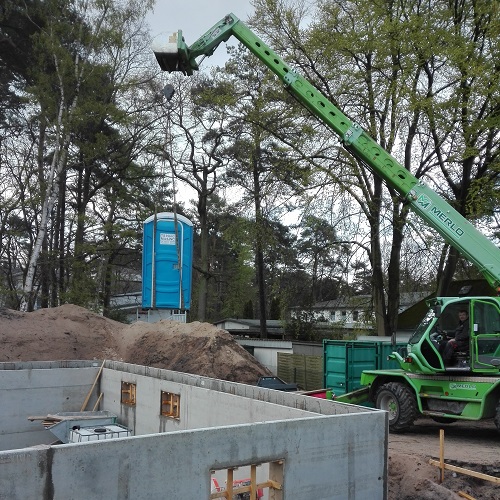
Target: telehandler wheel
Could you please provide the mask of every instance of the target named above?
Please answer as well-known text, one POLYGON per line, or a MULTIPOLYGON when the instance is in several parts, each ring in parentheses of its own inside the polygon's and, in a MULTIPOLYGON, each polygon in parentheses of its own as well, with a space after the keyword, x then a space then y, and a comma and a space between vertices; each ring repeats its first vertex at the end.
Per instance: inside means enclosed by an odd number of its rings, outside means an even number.
POLYGON ((377 408, 388 411, 389 415, 389 429, 393 432, 402 432, 409 429, 412 425, 417 415, 417 402, 414 394, 405 384, 398 382, 390 382, 381 386, 376 393, 375 402, 377 408))

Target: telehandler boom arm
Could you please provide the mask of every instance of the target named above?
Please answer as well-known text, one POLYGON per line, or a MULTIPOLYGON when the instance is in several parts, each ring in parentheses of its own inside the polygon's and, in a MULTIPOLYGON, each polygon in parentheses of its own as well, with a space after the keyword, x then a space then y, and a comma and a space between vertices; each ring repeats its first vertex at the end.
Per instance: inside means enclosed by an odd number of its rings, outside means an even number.
POLYGON ((318 118, 338 135, 347 151, 360 160, 389 186, 395 189, 412 210, 471 262, 475 264, 492 287, 496 288, 500 287, 500 250, 447 202, 422 181, 415 177, 377 143, 357 124, 349 119, 310 83, 300 75, 294 72, 282 59, 233 14, 228 14, 188 48, 184 41, 181 30, 171 36, 167 43, 153 47, 159 65, 165 71, 180 71, 187 75, 192 75, 198 69, 197 56, 211 56, 219 44, 234 36, 278 76, 287 90, 318 118))

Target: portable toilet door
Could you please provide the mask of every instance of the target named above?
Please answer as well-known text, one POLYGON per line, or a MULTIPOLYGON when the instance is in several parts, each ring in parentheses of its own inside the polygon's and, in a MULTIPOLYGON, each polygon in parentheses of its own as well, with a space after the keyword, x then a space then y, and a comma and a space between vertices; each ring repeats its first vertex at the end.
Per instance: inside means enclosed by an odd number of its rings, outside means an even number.
POLYGON ((145 220, 143 225, 142 296, 142 308, 147 309, 170 309, 186 311, 190 309, 192 273, 193 239, 193 224, 186 217, 168 212, 164 212, 151 216, 145 220), (177 232, 175 225, 177 220, 177 232))

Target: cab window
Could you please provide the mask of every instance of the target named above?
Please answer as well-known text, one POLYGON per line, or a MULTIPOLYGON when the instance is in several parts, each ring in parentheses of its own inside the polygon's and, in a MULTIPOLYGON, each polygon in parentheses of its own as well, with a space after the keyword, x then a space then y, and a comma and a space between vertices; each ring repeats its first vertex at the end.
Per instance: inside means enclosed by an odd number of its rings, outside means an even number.
POLYGON ((500 361, 500 312, 496 304, 486 301, 475 301, 473 309, 473 334, 475 337, 477 364, 486 365, 492 365, 493 360, 500 361))

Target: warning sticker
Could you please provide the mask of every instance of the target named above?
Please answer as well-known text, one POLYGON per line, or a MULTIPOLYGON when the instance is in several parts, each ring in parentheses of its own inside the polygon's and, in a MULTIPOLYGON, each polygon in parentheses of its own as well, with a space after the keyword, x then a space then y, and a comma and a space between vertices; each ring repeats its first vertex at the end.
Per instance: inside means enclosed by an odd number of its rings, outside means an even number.
POLYGON ((169 233, 160 233, 160 245, 175 245, 175 234, 169 233))

